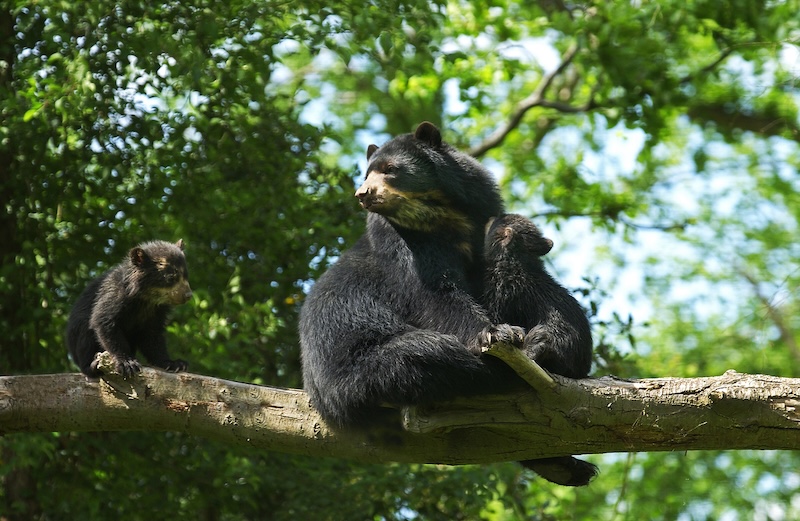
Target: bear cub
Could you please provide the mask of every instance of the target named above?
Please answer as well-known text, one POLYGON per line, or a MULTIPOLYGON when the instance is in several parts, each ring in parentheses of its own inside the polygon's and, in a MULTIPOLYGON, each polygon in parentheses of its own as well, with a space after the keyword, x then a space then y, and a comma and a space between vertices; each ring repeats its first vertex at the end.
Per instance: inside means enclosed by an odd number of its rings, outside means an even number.
MULTIPOLYGON (((523 348, 527 356, 549 371, 572 378, 583 378, 589 375, 592 359, 592 340, 590 327, 586 314, 575 298, 546 272, 541 258, 552 250, 553 242, 548 238, 544 237, 538 227, 521 215, 504 214, 488 222, 484 248, 487 267, 485 277, 483 303, 493 321, 504 322, 524 327, 527 331, 523 348)), ((533 460, 524 460, 519 463, 555 483, 571 486, 582 486, 590 482, 598 472, 597 467, 591 463, 571 457, 553 457, 533 460)))
POLYGON ((170 358, 166 349, 165 329, 170 307, 188 302, 192 297, 182 239, 174 243, 159 241, 146 242, 131 249, 126 259, 89 283, 77 300, 70 314, 67 329, 67 342, 70 355, 83 374, 94 379, 103 373, 97 367, 96 355, 105 350, 114 356, 116 368, 126 379, 142 370, 135 356, 138 349, 150 363, 171 372, 185 371, 189 365, 186 361, 170 358))
POLYGON ((573 296, 548 273, 541 258, 551 250, 554 243, 543 235, 537 226, 525 217, 515 214, 505 214, 489 222, 485 241, 486 271, 483 302, 493 320, 517 325, 526 328, 524 348, 528 356, 550 372, 573 378, 583 378, 589 375, 592 359, 592 339, 590 327, 585 311, 573 296))

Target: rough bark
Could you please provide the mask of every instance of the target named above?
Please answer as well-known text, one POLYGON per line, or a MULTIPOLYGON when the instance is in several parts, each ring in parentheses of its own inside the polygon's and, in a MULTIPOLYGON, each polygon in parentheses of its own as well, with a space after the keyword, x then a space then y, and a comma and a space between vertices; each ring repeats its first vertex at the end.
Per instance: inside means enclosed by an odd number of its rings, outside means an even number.
POLYGON ((153 431, 178 431, 213 439, 232 445, 244 445, 260 449, 379 462, 395 461, 458 464, 527 459, 557 455, 613 452, 721 449, 800 449, 800 380, 727 372, 720 377, 625 380, 609 377, 572 380, 548 374, 516 351, 500 345, 489 352, 504 359, 532 384, 532 389, 516 393, 458 400, 402 410, 403 429, 388 427, 368 432, 345 432, 329 428, 309 405, 307 394, 300 390, 259 386, 191 374, 171 374, 145 367, 141 375, 128 381, 113 373, 98 382, 89 382, 80 374, 33 375, 0 377, 0 434, 18 432, 148 430, 153 431))

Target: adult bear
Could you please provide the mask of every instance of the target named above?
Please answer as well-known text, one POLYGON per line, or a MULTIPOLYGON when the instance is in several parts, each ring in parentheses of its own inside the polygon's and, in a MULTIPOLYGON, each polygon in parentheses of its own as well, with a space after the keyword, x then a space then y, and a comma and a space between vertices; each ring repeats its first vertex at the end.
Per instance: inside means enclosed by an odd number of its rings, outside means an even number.
MULTIPOLYGON (((506 324, 494 324, 473 295, 482 295, 484 229, 490 218, 503 213, 503 203, 491 174, 472 158, 443 143, 439 130, 432 123, 422 122, 413 134, 399 135, 379 148, 372 144, 367 149, 368 167, 365 181, 355 194, 368 213, 366 233, 314 284, 302 308, 299 323, 304 383, 313 405, 327 422, 335 426, 366 426, 384 404, 413 405, 473 394, 504 391, 519 382, 499 360, 481 354, 482 347, 499 340, 521 345, 524 329, 506 324)), ((563 484, 583 485, 592 477, 581 470, 590 464, 569 457, 545 459, 538 468, 535 460, 525 464, 547 479, 563 484)))

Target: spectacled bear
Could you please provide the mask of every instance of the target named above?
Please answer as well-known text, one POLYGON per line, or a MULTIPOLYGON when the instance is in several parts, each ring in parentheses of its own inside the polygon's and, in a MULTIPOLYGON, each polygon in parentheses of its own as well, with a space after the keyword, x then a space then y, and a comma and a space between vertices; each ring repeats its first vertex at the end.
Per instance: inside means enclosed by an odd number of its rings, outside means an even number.
MULTIPOLYGON (((552 250, 553 242, 544 236, 535 224, 521 215, 505 214, 491 221, 487 227, 485 254, 487 268, 482 301, 493 321, 505 322, 524 327, 527 331, 523 347, 527 356, 549 371, 572 378, 588 377, 592 361, 592 337, 587 315, 576 299, 547 272, 541 258, 552 250)), ((586 484, 598 471, 594 465, 572 458, 550 458, 520 462, 538 472, 545 465, 570 469, 566 472, 555 467, 549 476, 562 476, 560 484, 586 484)))
POLYGON ((366 178, 355 194, 363 208, 368 211, 366 233, 315 282, 301 309, 299 328, 304 384, 313 405, 332 426, 366 426, 384 404, 417 405, 467 395, 505 391, 522 382, 506 365, 491 356, 481 356, 482 348, 498 340, 521 346, 525 331, 519 326, 493 322, 477 299, 483 294, 485 227, 490 218, 503 213, 503 203, 491 174, 472 158, 443 142, 438 127, 423 121, 413 134, 399 135, 380 147, 369 145, 366 178))
POLYGON ((551 240, 543 236, 539 228, 527 218, 514 214, 507 214, 494 219, 489 226, 486 237, 485 252, 487 268, 482 302, 487 309, 491 320, 505 322, 524 327, 527 331, 523 348, 529 357, 551 372, 573 378, 588 377, 592 361, 592 336, 586 313, 577 300, 548 273, 541 258, 551 250, 553 244, 551 240))
POLYGON ((96 355, 104 350, 114 356, 116 369, 126 378, 142 370, 134 355, 138 349, 150 363, 171 372, 185 371, 189 364, 183 360, 170 358, 166 348, 165 329, 170 307, 188 302, 192 297, 182 239, 174 244, 163 241, 146 242, 131 249, 126 259, 89 283, 77 300, 69 317, 66 336, 70 355, 85 376, 95 378, 103 374, 97 367, 96 355))

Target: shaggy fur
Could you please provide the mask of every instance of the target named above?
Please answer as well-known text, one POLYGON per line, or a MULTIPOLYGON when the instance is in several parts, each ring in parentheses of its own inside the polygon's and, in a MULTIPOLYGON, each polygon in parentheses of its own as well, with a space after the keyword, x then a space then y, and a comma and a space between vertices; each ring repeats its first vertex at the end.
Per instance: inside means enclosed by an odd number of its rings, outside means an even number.
MULTIPOLYGON (((527 331, 524 343, 526 355, 551 372, 573 378, 588 377, 592 361, 592 340, 590 327, 585 311, 571 294, 547 273, 541 258, 551 250, 553 244, 531 221, 520 215, 507 214, 499 217, 490 224, 486 235, 485 254, 487 267, 482 301, 493 321, 505 322, 524 327, 527 331)), ((598 472, 597 467, 587 462, 570 457, 521 461, 523 465, 559 484, 576 486, 587 484, 598 472)))
MULTIPOLYGON (((368 212, 366 233, 313 285, 300 313, 300 338, 304 383, 313 405, 327 422, 338 427, 364 426, 380 414, 382 404, 417 405, 467 395, 505 391, 524 384, 507 366, 493 357, 480 355, 483 347, 500 340, 522 347, 524 328, 493 320, 477 299, 483 294, 485 224, 493 217, 503 213, 503 204, 491 175, 474 159, 443 143, 438 129, 428 122, 420 124, 415 133, 398 136, 379 148, 372 144, 367 151, 368 165, 366 179, 355 195, 368 212)), ((542 466, 545 479, 571 474, 572 457, 542 466)))
POLYGON ((138 349, 151 364, 172 372, 185 371, 189 365, 186 361, 169 358, 166 346, 165 329, 169 311, 172 306, 188 302, 192 296, 183 248, 183 241, 174 244, 162 241, 147 242, 132 249, 125 260, 89 283, 77 300, 70 314, 66 335, 70 356, 85 375, 94 378, 101 375, 95 356, 105 350, 114 356, 117 371, 127 377, 139 372, 141 367, 135 356, 138 349))

